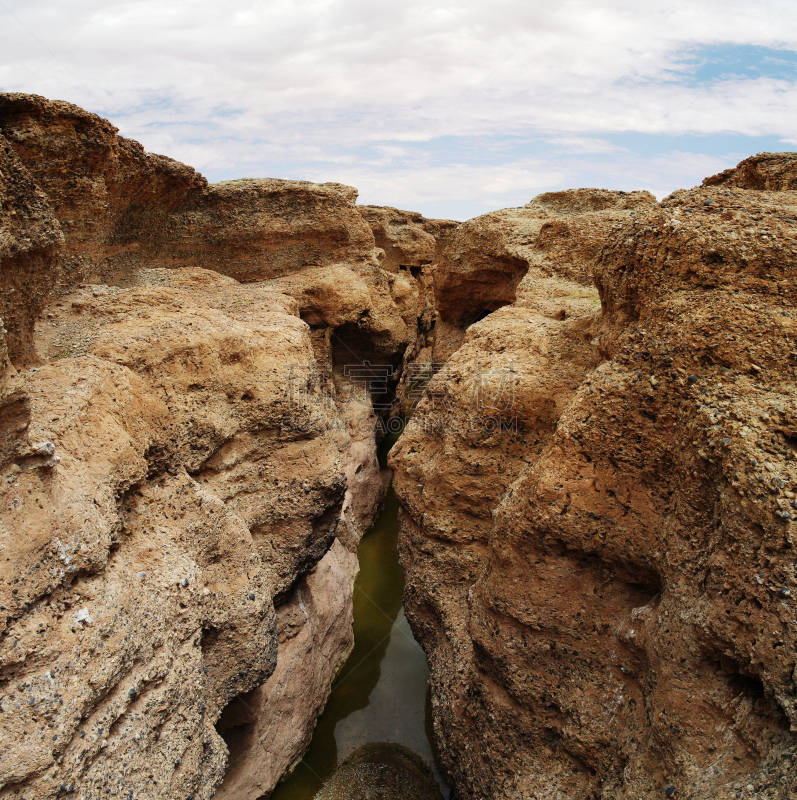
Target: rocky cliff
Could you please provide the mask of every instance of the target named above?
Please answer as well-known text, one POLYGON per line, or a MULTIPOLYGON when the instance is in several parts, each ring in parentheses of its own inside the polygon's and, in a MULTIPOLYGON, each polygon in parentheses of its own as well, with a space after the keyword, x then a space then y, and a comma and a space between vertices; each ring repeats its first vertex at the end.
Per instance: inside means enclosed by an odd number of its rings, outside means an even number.
MULTIPOLYGON (((555 257, 533 266, 520 283, 516 299, 468 328, 461 345, 431 382, 392 458, 403 511, 401 553, 407 579, 406 612, 430 659, 436 732, 444 764, 464 797, 637 798, 792 797, 795 791, 795 717, 794 532, 797 505, 795 352, 797 277, 793 268, 796 196, 790 191, 751 191, 745 163, 701 189, 676 193, 658 206, 646 198, 596 229, 590 192, 558 195, 551 236, 534 238, 535 250, 559 239, 555 257), (600 296, 586 286, 591 273, 600 296), (584 231, 596 232, 582 247, 584 231)), ((508 243, 522 232, 515 209, 464 224, 458 234, 487 242, 500 271, 516 270, 504 286, 517 283, 523 268, 508 243)), ((788 155, 766 158, 768 187, 787 183, 788 155)), ((462 296, 449 292, 464 314, 485 303, 481 283, 471 293, 463 282, 462 296)), ((436 280, 439 300, 454 279, 446 272, 436 280)))
POLYGON ((195 171, 124 140, 108 122, 68 104, 9 94, 0 109, 0 274, 3 280, 0 405, 3 440, 0 500, 0 797, 98 796, 255 798, 267 793, 305 748, 336 671, 351 647, 351 592, 358 541, 379 507, 384 489, 375 455, 379 399, 390 414, 396 373, 362 374, 348 368, 365 360, 395 369, 419 335, 419 279, 381 269, 372 230, 355 207, 356 190, 341 185, 255 179, 211 186, 195 171))
MULTIPOLYGON (((0 674, 0 797, 256 798, 266 796, 305 749, 338 667, 351 648, 351 595, 358 541, 381 504, 383 485, 375 455, 381 422, 423 395, 392 457, 402 509, 401 555, 406 575, 406 612, 430 659, 434 724, 443 763, 464 798, 791 798, 795 785, 795 533, 797 514, 795 197, 792 154, 762 154, 658 204, 650 194, 585 189, 543 194, 524 207, 495 212, 460 225, 390 208, 356 206, 356 189, 336 184, 257 179, 210 185, 195 171, 119 136, 111 124, 74 106, 27 95, 5 95, 0 110, 0 674)), ((371 790, 352 763, 326 791, 371 790)))

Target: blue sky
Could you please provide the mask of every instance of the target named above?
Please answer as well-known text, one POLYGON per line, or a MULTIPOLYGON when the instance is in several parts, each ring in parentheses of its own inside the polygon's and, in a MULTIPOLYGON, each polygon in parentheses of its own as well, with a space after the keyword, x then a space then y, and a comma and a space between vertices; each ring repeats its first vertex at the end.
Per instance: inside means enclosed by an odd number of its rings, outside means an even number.
POLYGON ((360 202, 410 208, 429 215, 464 219, 496 208, 523 204, 541 191, 582 186, 650 190, 659 197, 691 185, 755 152, 797 149, 797 3, 787 0, 637 2, 589 0, 382 0, 231 0, 225 4, 196 0, 169 5, 148 0, 1 0, 0 11, 0 90, 32 92, 76 103, 105 117, 149 149, 192 164, 213 180, 257 176, 345 182, 360 188, 360 202))

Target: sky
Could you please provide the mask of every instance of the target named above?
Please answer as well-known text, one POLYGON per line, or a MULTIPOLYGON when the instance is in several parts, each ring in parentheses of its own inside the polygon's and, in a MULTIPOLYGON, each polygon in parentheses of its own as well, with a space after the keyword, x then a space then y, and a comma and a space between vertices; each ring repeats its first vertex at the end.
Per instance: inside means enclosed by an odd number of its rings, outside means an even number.
POLYGON ((499 208, 523 205, 540 192, 579 187, 650 191, 661 198, 678 188, 687 188, 759 151, 797 150, 797 0, 347 0, 182 0, 0 0, 0 91, 23 91, 72 102, 111 120, 123 135, 140 141, 147 149, 193 165, 213 182, 246 176, 344 182, 360 189, 359 203, 411 208, 428 216, 463 220, 499 208))

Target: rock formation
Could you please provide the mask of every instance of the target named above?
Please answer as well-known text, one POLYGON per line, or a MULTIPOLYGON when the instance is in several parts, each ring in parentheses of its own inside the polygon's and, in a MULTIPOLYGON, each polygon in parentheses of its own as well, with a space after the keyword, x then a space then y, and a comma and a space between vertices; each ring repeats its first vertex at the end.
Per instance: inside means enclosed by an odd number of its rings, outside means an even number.
POLYGON ((792 151, 782 153, 760 153, 744 160, 735 167, 713 176, 706 178, 703 182, 703 187, 718 186, 733 188, 776 191, 797 189, 797 155, 792 151))
POLYGON ((34 321, 47 303, 57 281, 57 273, 53 266, 53 254, 63 242, 63 235, 45 195, 39 188, 5 139, 0 134, 0 197, 4 198, 0 211, 0 258, 3 268, 0 278, 0 315, 6 327, 3 345, 12 361, 18 365, 34 361, 33 332, 34 321))
POLYGON ((442 800, 442 796, 429 767, 413 752, 397 744, 377 743, 359 748, 342 764, 326 784, 315 796, 314 800, 371 800, 376 797, 386 800, 442 800))
MULTIPOLYGON (((495 212, 460 225, 390 208, 356 206, 356 189, 336 184, 260 179, 209 185, 196 171, 119 136, 110 123, 69 104, 15 93, 0 106, 0 564, 0 798, 256 798, 267 794, 306 748, 336 671, 351 648, 351 595, 358 541, 382 502, 383 485, 375 455, 379 423, 419 389, 408 378, 419 369, 428 386, 392 458, 401 504, 407 614, 430 659, 435 729, 444 765, 465 798, 719 798, 793 796, 796 715, 794 594, 797 511, 795 196, 791 154, 761 154, 659 204, 648 194, 585 189, 541 195, 525 207, 495 212)), ((324 792, 373 791, 363 774, 379 772, 366 758, 344 768, 324 792)))
POLYGON ((472 326, 442 372, 435 376, 392 457, 403 515, 401 555, 407 578, 406 611, 431 661, 435 726, 444 764, 464 797, 637 798, 791 797, 794 793, 795 711, 794 547, 793 519, 797 519, 795 298, 793 193, 719 188, 677 192, 660 205, 649 203, 604 229, 604 241, 543 268, 548 277, 527 275, 517 301, 472 326), (593 272, 602 307, 591 312, 588 291, 578 298, 572 278, 593 272))
POLYGON ((0 798, 111 795, 156 798, 257 797, 268 792, 306 746, 336 670, 351 648, 351 590, 359 538, 377 511, 384 491, 376 459, 376 398, 396 383, 397 374, 373 378, 347 369, 371 357, 376 365, 398 367, 419 333, 417 280, 380 269, 372 231, 355 208, 356 190, 341 185, 269 180, 239 181, 210 186, 194 171, 118 136, 110 123, 69 104, 10 94, 0 110, 0 250, 5 330, 0 339, 0 424, 3 436, 0 502, 0 798))
POLYGON ((463 335, 468 326, 515 300, 518 284, 531 271, 544 276, 554 275, 591 286, 591 277, 586 266, 599 250, 609 231, 634 213, 655 203, 655 198, 647 192, 629 193, 582 189, 542 194, 524 207, 493 212, 468 221, 460 226, 434 272, 435 300, 440 321, 435 334, 434 360, 442 364, 461 343, 463 335))
POLYGON ((424 267, 440 262, 443 253, 455 234, 460 223, 449 220, 430 220, 415 212, 403 211, 395 208, 374 206, 359 206, 357 210, 368 224, 374 235, 376 246, 384 251, 385 255, 381 263, 382 268, 390 272, 409 271, 415 276, 419 276, 424 267))

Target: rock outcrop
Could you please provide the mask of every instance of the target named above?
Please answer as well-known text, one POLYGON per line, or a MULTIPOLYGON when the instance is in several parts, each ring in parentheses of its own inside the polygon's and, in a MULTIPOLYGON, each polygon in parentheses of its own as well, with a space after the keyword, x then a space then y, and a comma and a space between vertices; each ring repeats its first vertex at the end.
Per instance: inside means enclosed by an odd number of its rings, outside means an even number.
POLYGON ((415 212, 405 211, 389 207, 371 206, 358 206, 357 210, 368 224, 374 235, 376 246, 384 251, 385 255, 381 263, 383 269, 391 272, 410 271, 417 277, 423 268, 439 262, 445 248, 453 238, 460 223, 450 220, 427 219, 415 212))
POLYGON ((433 358, 433 346, 437 317, 433 276, 440 267, 446 249, 453 240, 460 223, 449 220, 426 219, 419 214, 388 207, 360 206, 357 210, 369 224, 374 235, 381 268, 389 274, 391 293, 409 330, 414 331, 415 336, 406 348, 398 372, 400 376, 393 392, 398 401, 393 410, 397 413, 406 413, 413 403, 413 377, 422 374, 433 358))
POLYGON ((19 366, 36 360, 32 339, 35 319, 47 303, 58 280, 58 272, 53 262, 53 255, 63 242, 63 235, 46 196, 37 185, 5 139, 0 134, 0 259, 4 267, 0 275, 0 317, 5 325, 4 340, 10 359, 19 366))
POLYGON ((12 94, 0 110, 2 195, 0 252, 6 334, 0 336, 0 424, 3 436, 0 500, 0 797, 115 794, 151 797, 255 797, 268 793, 306 746, 336 670, 351 649, 351 596, 358 540, 378 509, 384 491, 375 454, 377 418, 372 399, 386 384, 345 369, 369 356, 397 367, 418 331, 415 280, 379 269, 372 232, 355 209, 356 190, 335 184, 261 180, 211 186, 189 167, 146 153, 103 120, 69 104, 12 94))
POLYGON ((444 764, 464 797, 639 798, 791 797, 794 791, 795 718, 794 533, 797 516, 795 352, 794 193, 715 188, 678 192, 659 206, 644 207, 612 231, 592 264, 603 308, 590 313, 590 299, 570 297, 562 278, 527 280, 518 301, 472 326, 444 370, 433 379, 392 459, 403 515, 401 553, 407 577, 406 612, 430 659, 436 731, 444 764))
MULTIPOLYGON (((277 617, 338 567, 335 601, 317 597, 312 614, 298 620, 312 629, 336 623, 357 565, 352 554, 382 495, 373 441, 364 434, 375 422, 367 399, 339 404, 307 369, 315 363, 309 332, 291 299, 202 270, 142 271, 136 285, 127 289, 95 285, 62 298, 42 327, 39 350, 48 363, 22 376, 31 399, 30 439, 33 453, 6 465, 2 502, 4 574, 3 605, 3 796, 56 797, 65 785, 82 796, 123 790, 154 797, 208 797, 224 775, 227 747, 213 727, 230 700, 263 684, 280 660, 277 617), (348 473, 361 482, 355 513, 346 514, 348 473), (287 364, 305 370, 297 377, 289 375, 287 364)), ((300 753, 340 660, 350 648, 351 630, 342 625, 337 638, 305 660, 294 693, 311 674, 317 686, 298 721, 276 716, 284 753, 256 776, 266 792, 300 753)), ((245 749, 235 731, 224 732, 235 753, 245 749)))
POLYGON ((325 785, 315 796, 314 800, 370 800, 377 797, 387 800, 442 800, 442 795, 428 766, 413 752, 399 745, 390 743, 378 743, 358 748, 338 769, 325 785))
MULTIPOLYGON (((429 380, 412 422, 391 455, 401 504, 407 614, 429 657, 439 753, 462 798, 791 798, 796 785, 795 550, 797 546, 797 311, 795 158, 763 153, 657 205, 651 195, 587 189, 541 195, 524 208, 495 212, 460 225, 389 208, 355 206, 357 191, 343 185, 260 179, 210 185, 190 167, 147 153, 106 121, 69 104, 26 95, 4 95, 0 121, 0 798, 255 798, 266 795, 306 748, 336 671, 352 647, 351 596, 357 545, 384 497, 375 448, 379 423, 429 380)), ((360 753, 321 794, 385 791, 437 794, 422 771, 407 779, 360 753)))
POLYGON ((199 187, 192 191, 173 209, 156 234, 144 240, 135 229, 132 236, 142 245, 134 258, 145 259, 151 266, 170 267, 200 263, 243 282, 261 281, 286 275, 309 266, 321 267, 343 262, 351 264, 374 262, 374 241, 372 232, 354 208, 358 190, 338 183, 314 184, 309 182, 271 179, 243 179, 199 187))
POLYGON ((468 326, 515 300, 518 286, 530 269, 543 276, 555 276, 586 285, 592 285, 589 266, 599 251, 609 232, 631 215, 653 205, 656 199, 647 192, 615 192, 591 189, 547 193, 539 196, 523 207, 492 212, 463 223, 444 252, 439 266, 434 272, 435 302, 440 321, 435 334, 434 361, 444 362, 459 345, 468 326))
POLYGON ((117 129, 107 121, 72 104, 24 94, 4 94, 0 115, 0 132, 45 196, 63 234, 63 246, 48 268, 55 273, 58 292, 73 288, 83 281, 100 277, 117 269, 109 262, 126 261, 129 251, 138 247, 141 240, 163 230, 163 217, 192 190, 200 190, 207 185, 206 180, 191 168, 165 157, 146 153, 139 143, 117 135, 117 129))
POLYGON ((782 153, 760 153, 744 160, 735 167, 704 179, 702 186, 706 187, 717 186, 746 189, 776 191, 797 189, 797 153, 791 152, 782 153))
POLYGON ((163 156, 146 153, 139 143, 120 136, 110 122, 70 104, 30 95, 6 94, 0 114, 0 131, 50 203, 65 237, 59 263, 59 285, 70 289, 86 279, 118 283, 143 266, 156 267, 203 266, 246 282, 274 278, 307 266, 374 261, 374 235, 355 208, 357 190, 343 185, 269 179, 244 179, 211 185, 190 167, 163 156))

